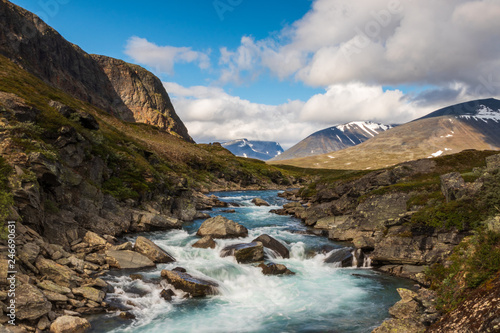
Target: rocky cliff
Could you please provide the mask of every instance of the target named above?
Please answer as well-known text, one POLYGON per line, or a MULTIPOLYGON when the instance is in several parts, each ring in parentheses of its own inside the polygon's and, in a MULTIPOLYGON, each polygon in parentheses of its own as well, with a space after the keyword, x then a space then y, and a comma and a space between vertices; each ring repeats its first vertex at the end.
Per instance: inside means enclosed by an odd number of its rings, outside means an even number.
POLYGON ((120 61, 103 57, 92 57, 77 46, 67 41, 56 31, 45 23, 37 16, 5 0, 0 0, 0 53, 24 69, 40 78, 51 85, 64 91, 74 97, 91 104, 125 121, 132 122, 141 122, 153 124, 171 133, 192 142, 184 125, 175 113, 174 109, 166 92, 157 78, 147 71, 136 66, 128 65, 120 61), (113 64, 119 67, 113 69, 113 64))
POLYGON ((161 81, 150 72, 139 66, 127 63, 121 60, 99 55, 92 55, 92 58, 101 66, 115 90, 127 107, 132 111, 134 120, 136 122, 154 125, 166 130, 170 133, 176 134, 190 142, 194 142, 188 133, 187 129, 175 112, 174 108, 166 91, 161 81))

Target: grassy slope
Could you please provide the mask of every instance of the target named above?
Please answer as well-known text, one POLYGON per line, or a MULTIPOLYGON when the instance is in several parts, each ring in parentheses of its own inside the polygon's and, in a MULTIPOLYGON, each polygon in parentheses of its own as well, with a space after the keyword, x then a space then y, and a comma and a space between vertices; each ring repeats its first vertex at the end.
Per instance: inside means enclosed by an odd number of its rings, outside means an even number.
POLYGON ((8 127, 3 126, 3 134, 14 142, 19 152, 40 151, 57 159, 57 151, 52 145, 61 126, 72 126, 91 143, 91 150, 85 153, 99 156, 111 166, 116 168, 115 178, 108 181, 109 192, 117 187, 117 192, 113 194, 122 199, 137 196, 140 192, 149 191, 159 184, 173 186, 181 177, 187 180, 189 188, 214 188, 214 183, 221 178, 231 181, 243 181, 255 178, 259 184, 266 186, 272 184, 271 178, 277 182, 284 179, 283 173, 292 174, 256 160, 235 157, 225 149, 206 145, 197 145, 186 142, 150 125, 124 122, 89 104, 74 98, 21 69, 5 57, 0 56, 0 91, 16 94, 27 101, 30 106, 42 111, 35 124, 11 122, 8 127), (77 122, 65 118, 47 104, 52 100, 56 100, 73 108, 87 112, 95 116, 100 125, 99 131, 91 131, 84 128, 77 122))

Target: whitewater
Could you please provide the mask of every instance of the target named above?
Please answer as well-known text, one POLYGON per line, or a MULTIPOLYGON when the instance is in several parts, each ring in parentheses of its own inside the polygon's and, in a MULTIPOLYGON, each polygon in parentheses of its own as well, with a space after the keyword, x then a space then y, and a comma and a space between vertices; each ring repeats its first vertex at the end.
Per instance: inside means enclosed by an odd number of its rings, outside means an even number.
POLYGON ((198 220, 186 225, 180 230, 136 234, 125 239, 134 242, 138 235, 146 236, 177 259, 176 263, 160 264, 154 269, 137 272, 144 278, 133 280, 129 272, 115 271, 104 277, 116 290, 108 295, 106 301, 122 310, 91 318, 93 332, 151 332, 195 332, 199 333, 220 332, 369 332, 388 317, 388 308, 400 299, 395 288, 413 286, 410 281, 388 276, 368 268, 340 268, 335 264, 328 264, 323 262, 330 252, 346 246, 309 233, 299 220, 289 216, 279 216, 268 211, 282 207, 286 200, 277 196, 278 191, 215 192, 222 201, 239 204, 234 213, 224 212, 228 208, 216 208, 206 212, 213 216, 222 215, 243 225, 250 230, 247 238, 216 240, 218 246, 214 249, 191 248, 191 245, 199 239, 195 234, 203 220, 198 220), (277 258, 272 251, 266 251, 268 261, 285 265, 296 274, 289 276, 275 276, 263 275, 257 264, 238 264, 233 257, 220 257, 219 252, 227 245, 250 242, 261 234, 268 234, 287 246, 290 251, 290 259, 277 258), (159 295, 163 289, 173 288, 160 278, 161 270, 182 267, 191 275, 217 282, 220 294, 203 298, 186 298, 184 292, 177 290, 171 303, 166 301, 159 295), (252 205, 251 200, 257 197, 262 198, 270 203, 271 207, 252 205), (125 310, 134 315, 134 320, 122 320, 117 314, 125 310))

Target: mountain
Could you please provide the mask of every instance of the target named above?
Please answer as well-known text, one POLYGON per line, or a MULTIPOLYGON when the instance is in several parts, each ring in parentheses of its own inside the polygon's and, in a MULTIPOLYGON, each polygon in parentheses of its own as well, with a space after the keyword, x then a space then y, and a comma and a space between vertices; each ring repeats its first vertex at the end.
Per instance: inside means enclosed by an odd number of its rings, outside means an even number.
POLYGON ((420 158, 429 158, 456 153, 467 149, 488 150, 500 150, 500 101, 493 99, 482 99, 454 105, 436 111, 416 120, 390 129, 358 145, 339 151, 326 154, 280 161, 270 161, 274 164, 284 164, 302 167, 337 169, 376 169, 420 158))
POLYGON ((64 39, 59 33, 45 23, 37 16, 5 0, 0 0, 0 54, 6 57, 27 71, 53 86, 58 88, 72 96, 96 106, 105 111, 127 122, 142 122, 157 126, 172 134, 188 141, 193 142, 181 120, 177 116, 168 96, 160 81, 151 73, 137 66, 106 57, 89 55, 80 48, 64 39))
POLYGON ((222 143, 222 146, 232 152, 234 155, 249 158, 253 158, 263 160, 268 160, 274 157, 278 156, 283 153, 283 149, 279 143, 270 141, 262 141, 242 139, 234 140, 222 143))
POLYGON ((283 153, 273 158, 272 161, 286 160, 290 159, 317 155, 340 150, 357 145, 377 135, 382 132, 392 128, 392 126, 371 122, 352 122, 335 126, 318 131, 312 134, 287 150, 283 153))

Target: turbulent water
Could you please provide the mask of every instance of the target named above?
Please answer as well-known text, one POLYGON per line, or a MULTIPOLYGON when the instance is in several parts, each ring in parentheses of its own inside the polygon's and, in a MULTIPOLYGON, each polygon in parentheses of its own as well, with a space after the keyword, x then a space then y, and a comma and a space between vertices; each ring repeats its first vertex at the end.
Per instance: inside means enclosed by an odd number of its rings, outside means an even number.
MULTIPOLYGON (((140 272, 144 277, 144 281, 131 279, 128 275, 110 275, 105 278, 115 287, 115 294, 108 294, 107 302, 129 306, 128 311, 136 316, 134 321, 119 319, 116 313, 98 317, 92 320, 93 332, 316 332, 369 332, 388 316, 388 308, 400 299, 395 288, 412 286, 410 282, 386 276, 368 269, 338 268, 333 264, 322 263, 328 252, 344 246, 321 237, 305 234, 306 228, 296 219, 269 213, 270 209, 281 207, 286 201, 276 196, 278 191, 215 192, 221 200, 240 204, 235 213, 223 213, 224 207, 209 212, 212 216, 223 215, 249 228, 249 236, 244 239, 217 240, 217 249, 198 249, 190 247, 198 238, 194 235, 203 221, 196 221, 179 230, 141 234, 149 238, 176 258, 177 262, 170 264, 160 264, 156 269, 140 272), (261 273, 261 269, 250 264, 237 264, 233 257, 220 258, 219 253, 224 246, 237 243, 248 242, 262 234, 267 234, 286 244, 290 251, 290 259, 274 258, 272 262, 284 264, 297 275, 290 276, 266 276, 261 273), (172 269, 179 266, 184 268, 192 275, 215 281, 220 285, 220 295, 199 299, 184 299, 182 291, 178 291, 170 304, 160 297, 160 292, 167 285, 159 279, 161 269, 172 269), (271 203, 271 207, 256 207, 250 201, 256 197, 260 197, 271 203)), ((128 239, 134 242, 136 235, 128 239)))

